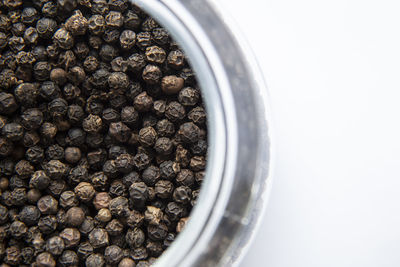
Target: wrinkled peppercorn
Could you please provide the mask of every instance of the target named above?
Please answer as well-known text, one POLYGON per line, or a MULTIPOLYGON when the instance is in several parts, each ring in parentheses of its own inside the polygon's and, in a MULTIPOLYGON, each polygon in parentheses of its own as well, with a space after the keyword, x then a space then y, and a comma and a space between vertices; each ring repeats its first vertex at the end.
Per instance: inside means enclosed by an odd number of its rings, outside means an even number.
POLYGON ((107 246, 109 243, 108 233, 103 229, 101 228, 96 228, 92 230, 88 236, 90 244, 95 248, 99 248, 107 246))

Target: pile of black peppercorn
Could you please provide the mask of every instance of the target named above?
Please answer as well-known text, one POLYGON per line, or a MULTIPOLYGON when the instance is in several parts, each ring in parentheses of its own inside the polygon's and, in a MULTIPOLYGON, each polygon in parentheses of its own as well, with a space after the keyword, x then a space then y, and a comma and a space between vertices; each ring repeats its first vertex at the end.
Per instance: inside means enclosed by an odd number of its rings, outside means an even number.
POLYGON ((137 267, 149 266, 167 249, 184 226, 198 195, 206 164, 207 142, 206 115, 197 83, 181 49, 157 22, 127 0, 0 0, 0 258, 1 266, 81 266, 100 267, 104 266, 137 267))

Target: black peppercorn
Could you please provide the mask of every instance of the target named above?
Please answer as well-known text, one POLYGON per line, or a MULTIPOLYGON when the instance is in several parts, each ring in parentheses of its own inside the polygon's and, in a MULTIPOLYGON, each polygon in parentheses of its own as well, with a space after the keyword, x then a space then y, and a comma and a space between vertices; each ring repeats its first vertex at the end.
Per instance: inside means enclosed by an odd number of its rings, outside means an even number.
POLYGON ((57 22, 54 20, 46 17, 41 19, 36 23, 36 30, 40 37, 45 38, 50 38, 54 33, 57 27, 57 22))
POLYGON ((85 215, 83 210, 79 207, 71 207, 66 213, 66 217, 67 217, 66 221, 68 225, 77 227, 78 226, 82 224, 85 218, 85 215))
POLYGON ((95 248, 99 248, 107 246, 109 243, 108 232, 101 228, 94 228, 90 233, 88 236, 90 244, 95 248))
POLYGON ((79 148, 75 147, 67 147, 65 150, 65 154, 64 156, 66 161, 70 163, 77 163, 81 158, 81 152, 79 148))
MULTIPOLYGON (((60 196, 59 202, 60 200, 60 206, 64 208, 69 208, 77 206, 79 203, 77 198, 76 197, 75 193, 72 191, 64 191, 60 196)), ((68 217, 68 212, 67 215, 68 217)))
POLYGON ((108 208, 111 200, 111 198, 108 193, 104 192, 99 192, 101 193, 97 193, 93 201, 93 204, 96 209, 108 208))
POLYGON ((69 170, 68 166, 58 160, 51 160, 45 164, 44 168, 46 172, 51 178, 58 179, 62 178, 66 176, 69 170))
POLYGON ((46 243, 46 251, 50 253, 55 256, 61 255, 65 247, 64 242, 62 238, 58 236, 54 236, 50 238, 49 238, 46 243))
POLYGON ((99 116, 90 114, 90 115, 83 120, 82 125, 83 128, 86 132, 91 133, 95 133, 100 131, 102 127, 102 121, 100 117, 99 116))
POLYGON ((65 28, 73 35, 84 35, 86 32, 88 28, 88 20, 84 17, 80 11, 75 11, 75 13, 67 20, 65 24, 65 28))
POLYGON ((102 60, 106 62, 111 62, 117 55, 118 54, 117 51, 115 47, 108 44, 103 44, 101 48, 99 54, 102 60))
POLYGON ((128 88, 129 84, 129 79, 128 75, 122 72, 112 72, 108 78, 108 84, 110 88, 110 89, 124 91, 128 88))
POLYGON ((122 258, 123 257, 122 250, 121 248, 115 245, 107 246, 104 252, 104 257, 107 263, 112 264, 114 265, 119 263, 119 262, 122 258))
POLYGON ((34 173, 33 174, 31 178, 29 183, 30 187, 37 188, 35 189, 41 190, 46 189, 50 182, 50 179, 43 170, 39 170, 34 173))
POLYGON ((87 267, 104 267, 105 265, 105 261, 103 256, 99 254, 92 254, 86 259, 85 263, 87 267))
POLYGON ((92 217, 88 216, 86 216, 86 217, 82 224, 80 225, 79 230, 82 234, 87 235, 93 230, 95 226, 94 223, 94 219, 92 217))
POLYGON ((55 214, 57 213, 58 205, 58 201, 53 197, 49 195, 41 197, 38 201, 37 204, 37 206, 38 208, 42 214, 55 214))
POLYGON ((25 24, 30 25, 28 24, 32 24, 37 20, 38 16, 38 13, 36 9, 32 7, 27 7, 22 10, 21 17, 21 21, 25 24))
POLYGON ((149 84, 157 84, 160 80, 162 76, 162 73, 159 67, 154 65, 148 64, 143 70, 142 77, 145 82, 149 84))
POLYGON ((58 259, 58 264, 63 267, 77 267, 79 263, 79 259, 78 256, 74 251, 70 250, 65 250, 62 254, 58 259))
POLYGON ((81 237, 79 232, 78 229, 74 228, 66 228, 60 232, 59 236, 63 239, 65 246, 65 248, 69 248, 76 247, 79 243, 81 237))
POLYGON ((117 219, 113 219, 107 224, 106 228, 105 228, 109 235, 112 236, 117 236, 122 234, 124 229, 124 225, 117 219))
POLYGON ((42 217, 39 219, 38 226, 41 232, 45 234, 49 234, 56 230, 57 226, 57 220, 55 216, 51 215, 43 217, 42 217))
POLYGON ((95 191, 93 187, 90 183, 85 182, 81 182, 75 187, 74 191, 75 193, 81 201, 88 202, 92 199, 95 193, 95 191))
POLYGON ((55 32, 53 36, 53 40, 60 48, 65 49, 67 50, 72 48, 74 45, 74 39, 71 33, 64 28, 61 28, 55 32))
POLYGON ((77 251, 78 256, 82 259, 86 259, 89 255, 93 253, 94 249, 90 243, 88 242, 84 242, 80 244, 77 251))
POLYGON ((124 197, 119 196, 111 200, 109 206, 110 211, 113 216, 122 216, 126 214, 129 208, 128 207, 128 199, 124 197))

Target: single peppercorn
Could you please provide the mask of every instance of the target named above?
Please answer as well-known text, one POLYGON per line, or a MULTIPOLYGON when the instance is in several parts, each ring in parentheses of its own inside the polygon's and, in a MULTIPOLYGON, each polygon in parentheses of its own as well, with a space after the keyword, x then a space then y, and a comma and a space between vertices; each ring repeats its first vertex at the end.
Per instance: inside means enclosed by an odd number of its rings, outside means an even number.
POLYGON ((148 64, 143 70, 142 77, 145 82, 149 84, 157 84, 160 80, 162 76, 162 72, 159 67, 154 65, 148 64))
POLYGON ((65 150, 64 156, 66 161, 70 163, 77 163, 81 158, 81 152, 79 148, 77 147, 67 147, 65 150))
POLYGON ((65 248, 69 248, 76 247, 79 243, 81 237, 79 232, 78 229, 74 228, 66 228, 60 232, 59 236, 63 239, 65 246, 65 248))
POLYGON ((77 227, 78 226, 82 224, 85 218, 85 215, 83 210, 79 207, 71 207, 66 213, 67 219, 66 221, 68 225, 77 227))
POLYGON ((35 189, 41 190, 45 189, 50 183, 50 179, 46 174, 44 171, 40 170, 37 171, 32 174, 34 175, 32 175, 29 183, 30 187, 37 188, 35 189))
POLYGON ((94 228, 90 233, 88 236, 90 244, 95 248, 99 248, 107 246, 109 243, 108 233, 105 230, 101 228, 94 228))
POLYGON ((110 89, 115 90, 126 91, 129 85, 129 79, 128 75, 122 72, 112 72, 108 78, 108 84, 110 89))
POLYGON ((85 182, 81 182, 75 187, 74 191, 77 196, 81 201, 85 202, 89 202, 93 197, 95 193, 95 191, 93 187, 90 183, 85 182))
POLYGON ((60 28, 55 32, 53 36, 53 40, 60 48, 65 49, 67 50, 72 48, 74 44, 74 39, 71 33, 64 28, 60 28))
POLYGON ((58 264, 63 267, 78 266, 79 262, 79 260, 78 256, 74 251, 70 250, 65 250, 58 259, 58 264))
POLYGON ((95 133, 100 131, 102 127, 102 121, 100 117, 99 116, 90 114, 90 115, 83 120, 82 124, 83 130, 89 133, 95 133))
POLYGON ((99 254, 92 254, 86 259, 85 264, 88 267, 104 267, 105 265, 105 261, 103 256, 99 254))
POLYGON ((79 203, 77 198, 76 197, 75 193, 72 191, 64 191, 60 196, 60 200, 59 198, 60 203, 59 203, 61 207, 65 208, 69 208, 73 207, 78 206, 79 203))
POLYGON ((53 197, 49 195, 41 197, 38 201, 37 204, 37 206, 38 208, 42 214, 55 214, 57 213, 58 205, 58 201, 53 197))
POLYGON ((55 256, 61 255, 65 247, 64 242, 62 238, 58 236, 54 236, 54 237, 49 238, 46 243, 46 251, 50 253, 55 256))
POLYGON ((36 265, 39 267, 55 267, 56 265, 56 263, 52 255, 48 252, 41 252, 36 258, 36 265))
POLYGON ((75 11, 73 15, 67 20, 65 24, 65 28, 73 35, 84 35, 86 32, 88 28, 88 21, 82 14, 79 10, 77 11, 75 11))
POLYGON ((53 19, 44 17, 37 21, 36 26, 36 30, 38 34, 41 38, 49 38, 53 35, 56 30, 57 26, 57 22, 54 20, 53 19))

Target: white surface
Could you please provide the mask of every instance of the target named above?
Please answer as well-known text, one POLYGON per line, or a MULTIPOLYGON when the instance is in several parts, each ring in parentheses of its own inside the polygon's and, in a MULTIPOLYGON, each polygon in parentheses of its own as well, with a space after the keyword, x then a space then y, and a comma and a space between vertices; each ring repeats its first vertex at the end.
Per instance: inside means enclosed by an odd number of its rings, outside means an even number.
POLYGON ((258 56, 270 90, 277 149, 275 180, 266 216, 258 236, 241 266, 246 267, 295 267, 299 266, 338 267, 394 267, 400 266, 400 34, 400 0, 301 0, 219 0, 236 20, 258 56))

